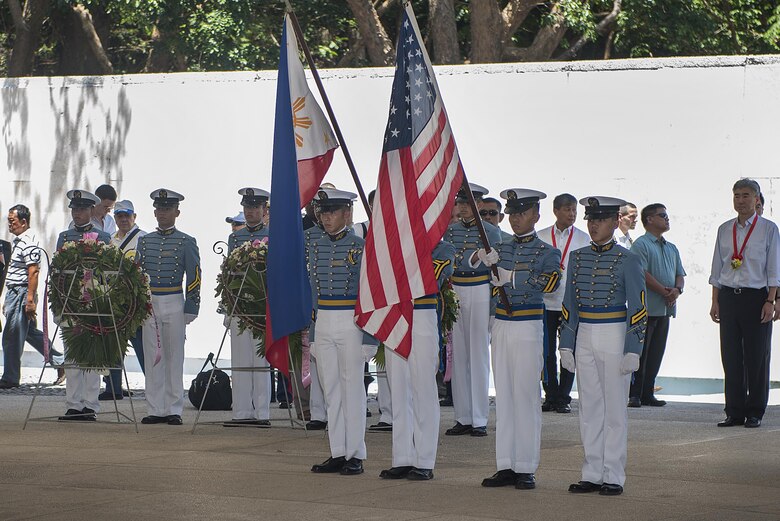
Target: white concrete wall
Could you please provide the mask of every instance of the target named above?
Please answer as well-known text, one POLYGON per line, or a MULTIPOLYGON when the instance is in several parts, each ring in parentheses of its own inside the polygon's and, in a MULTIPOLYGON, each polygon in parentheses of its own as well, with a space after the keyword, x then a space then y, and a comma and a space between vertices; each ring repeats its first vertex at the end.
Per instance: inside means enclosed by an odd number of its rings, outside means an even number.
MULTIPOLYGON (((661 372, 663 376, 722 378, 716 327, 709 319, 710 288, 707 281, 716 225, 732 216, 730 185, 742 175, 757 178, 767 198, 767 217, 773 218, 777 196, 778 163, 775 154, 780 136, 780 57, 740 57, 444 67, 436 70, 469 179, 489 187, 493 194, 507 187, 532 187, 553 195, 566 191, 580 197, 591 194, 616 195, 642 205, 661 201, 668 206, 673 228, 666 237, 679 246, 688 275, 661 372)), ((212 289, 220 260, 210 247, 229 233, 223 218, 240 210, 236 190, 245 185, 269 186, 276 71, 254 73, 179 74, 89 78, 39 78, 3 81, 0 165, 4 165, 0 212, 20 201, 34 209, 34 226, 45 236, 49 247, 69 220, 64 192, 73 187, 92 189, 106 181, 117 186, 121 197, 134 200, 143 229, 154 228, 149 191, 162 186, 186 194, 178 227, 199 239, 204 273, 202 315, 188 330, 187 355, 198 358, 217 348, 222 332, 212 289)), ((375 186, 392 79, 392 69, 324 70, 322 75, 366 190, 375 186)), ((342 188, 353 188, 342 157, 339 153, 327 179, 342 188)), ((552 223, 550 199, 543 206, 542 227, 552 223)), ((780 361, 772 361, 772 378, 780 381, 780 361)))

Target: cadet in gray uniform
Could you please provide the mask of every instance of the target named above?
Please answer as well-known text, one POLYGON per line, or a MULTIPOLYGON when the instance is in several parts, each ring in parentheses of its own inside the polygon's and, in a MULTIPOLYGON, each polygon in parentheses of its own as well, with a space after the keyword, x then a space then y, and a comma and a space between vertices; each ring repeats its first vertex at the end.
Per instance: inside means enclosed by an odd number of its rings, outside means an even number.
POLYGON ((144 272, 149 276, 152 296, 153 315, 143 325, 143 338, 148 416, 141 419, 144 424, 166 423, 170 425, 182 425, 181 415, 184 403, 183 390, 183 377, 185 326, 193 321, 198 315, 200 303, 201 272, 198 247, 194 238, 176 229, 175 222, 180 213, 178 206, 185 196, 166 189, 159 189, 151 192, 158 228, 138 240, 137 258, 144 272), (161 349, 162 360, 155 365, 158 345, 161 349), (187 285, 183 286, 185 274, 187 285))
MULTIPOLYGON (((448 227, 442 239, 455 246, 455 270, 451 280, 460 301, 460 314, 453 330, 453 354, 452 386, 456 425, 446 431, 445 435, 460 435, 485 436, 489 410, 489 376, 490 372, 489 349, 489 331, 491 296, 489 269, 480 263, 472 266, 470 259, 473 253, 483 246, 476 223, 478 216, 473 215, 465 192, 461 189, 456 198, 460 220, 448 227)), ((501 242, 500 230, 489 223, 483 223, 489 243, 494 246, 501 242)), ((488 193, 487 189, 471 183, 470 187, 479 207, 482 197, 488 193)))
MULTIPOLYGON (((249 425, 261 427, 270 426, 270 412, 271 380, 269 371, 252 371, 251 369, 269 368, 269 364, 265 357, 257 356, 257 343, 250 331, 239 332, 238 320, 229 318, 231 339, 231 366, 240 369, 232 371, 233 420, 225 422, 224 426, 249 425)), ((268 237, 268 230, 263 221, 270 195, 267 191, 257 188, 247 187, 237 191, 242 197, 241 204, 244 210, 245 226, 231 233, 228 240, 228 255, 243 244, 268 237)), ((229 308, 226 313, 231 314, 229 308)))
POLYGON ((618 224, 618 211, 625 201, 616 198, 591 196, 579 201, 585 206, 585 217, 592 242, 590 246, 575 250, 570 256, 567 268, 569 274, 562 309, 562 324, 559 350, 562 366, 573 373, 576 365, 577 387, 579 391, 580 432, 585 454, 581 481, 570 486, 569 491, 573 493, 598 492, 603 495, 618 495, 623 492, 627 447, 627 402, 632 372, 637 370, 642 351, 647 320, 645 301, 645 275, 638 256, 617 245, 613 236, 618 224))
POLYGON ((535 232, 535 225, 539 219, 539 201, 547 195, 534 190, 515 188, 503 191, 500 196, 507 200, 506 209, 514 234, 512 242, 503 242, 489 253, 480 250, 488 265, 497 264, 498 277, 492 276, 493 285, 504 287, 511 309, 499 302, 492 330, 493 370, 496 392, 496 455, 497 473, 481 482, 485 487, 514 486, 518 489, 535 489, 535 472, 539 465, 542 421, 539 379, 544 363, 544 312, 543 295, 557 290, 560 279, 560 252, 542 241, 535 232))
MULTIPOLYGON (((385 358, 388 381, 393 390, 393 467, 382 471, 378 476, 383 479, 400 479, 405 478, 417 481, 433 480, 433 468, 436 462, 436 454, 439 442, 439 391, 436 381, 436 373, 439 368, 439 338, 441 323, 439 315, 439 294, 432 294, 415 299, 412 321, 412 349, 406 361, 389 349, 385 348, 385 358)), ((455 268, 455 246, 440 240, 431 254, 434 272, 440 288, 447 282, 455 268)))
POLYGON ((354 312, 358 291, 360 264, 362 259, 364 240, 356 236, 347 223, 349 208, 356 197, 353 193, 332 189, 321 189, 317 196, 321 220, 325 234, 318 240, 316 248, 310 251, 310 261, 312 282, 317 294, 317 308, 314 338, 319 377, 327 404, 328 428, 331 456, 324 463, 312 466, 312 472, 323 473, 359 474, 363 472, 362 460, 366 458, 365 432, 366 414, 366 393, 363 385, 364 369, 363 345, 364 333, 355 325, 354 312))
MULTIPOLYGON (((100 388, 100 376, 95 370, 66 369, 66 400, 67 410, 64 416, 60 416, 58 420, 96 421, 96 413, 100 410, 98 396, 100 388)), ((92 209, 100 200, 95 194, 82 190, 71 190, 66 194, 70 200, 69 207, 71 211, 74 227, 59 233, 55 249, 60 250, 66 242, 76 242, 82 240, 85 233, 93 233, 97 235, 97 242, 110 243, 110 235, 94 227, 90 221, 92 209)), ((68 347, 65 343, 65 355, 67 360, 68 347)), ((59 322, 61 317, 56 317, 59 322)))

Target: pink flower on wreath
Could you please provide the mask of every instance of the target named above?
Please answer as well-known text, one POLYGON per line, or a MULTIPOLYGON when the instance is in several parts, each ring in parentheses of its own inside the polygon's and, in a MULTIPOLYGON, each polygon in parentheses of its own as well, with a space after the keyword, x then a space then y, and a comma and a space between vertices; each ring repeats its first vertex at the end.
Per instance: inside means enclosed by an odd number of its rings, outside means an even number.
POLYGON ((252 241, 252 246, 255 247, 259 247, 268 243, 268 237, 264 237, 261 239, 256 239, 252 241))
POLYGON ((98 233, 96 232, 87 232, 83 234, 82 239, 82 240, 96 242, 98 238, 98 233))

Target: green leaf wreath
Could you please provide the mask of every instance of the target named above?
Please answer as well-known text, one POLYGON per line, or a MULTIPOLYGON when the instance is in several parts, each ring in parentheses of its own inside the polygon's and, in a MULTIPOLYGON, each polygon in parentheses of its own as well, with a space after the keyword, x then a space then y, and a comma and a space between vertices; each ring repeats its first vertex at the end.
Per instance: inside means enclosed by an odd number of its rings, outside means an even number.
MULTIPOLYGON (((223 261, 217 278, 216 295, 220 300, 220 306, 228 315, 238 319, 238 329, 240 333, 249 331, 257 342, 257 356, 265 356, 266 307, 267 303, 266 266, 267 258, 267 241, 257 239, 253 241, 248 241, 233 250, 223 261)), ((301 332, 289 336, 288 341, 293 360, 300 360, 302 351, 301 332)))
MULTIPOLYGON (((452 331, 459 314, 460 305, 457 295, 449 281, 447 281, 439 292, 437 300, 437 310, 440 314, 440 329, 442 338, 452 331)), ((380 343, 378 347, 377 352, 373 359, 378 369, 383 369, 386 367, 386 356, 384 343, 380 343)))
POLYGON ((119 367, 126 352, 128 341, 152 312, 148 276, 141 270, 140 265, 115 246, 98 242, 92 237, 75 242, 66 242, 52 258, 48 283, 48 294, 52 313, 60 324, 62 338, 65 344, 67 361, 92 370, 98 370, 119 367))

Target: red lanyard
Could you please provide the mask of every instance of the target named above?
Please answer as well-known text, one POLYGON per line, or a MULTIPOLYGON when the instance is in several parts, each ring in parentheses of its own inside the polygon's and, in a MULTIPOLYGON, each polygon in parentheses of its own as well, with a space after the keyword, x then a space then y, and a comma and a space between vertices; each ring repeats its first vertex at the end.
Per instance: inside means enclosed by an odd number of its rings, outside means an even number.
POLYGON ((743 258, 743 254, 746 247, 748 241, 754 229, 759 218, 758 215, 755 215, 755 219, 751 225, 739 251, 737 253, 737 219, 733 226, 733 251, 732 260, 740 261, 740 265, 743 258))
MULTIPOLYGON (((565 261, 572 239, 574 233, 573 228, 570 228, 570 233, 561 257, 560 268, 565 270, 565 261)), ((555 236, 555 232, 556 228, 554 224, 551 229, 551 233, 552 243, 553 247, 557 248, 557 242, 555 236)))

